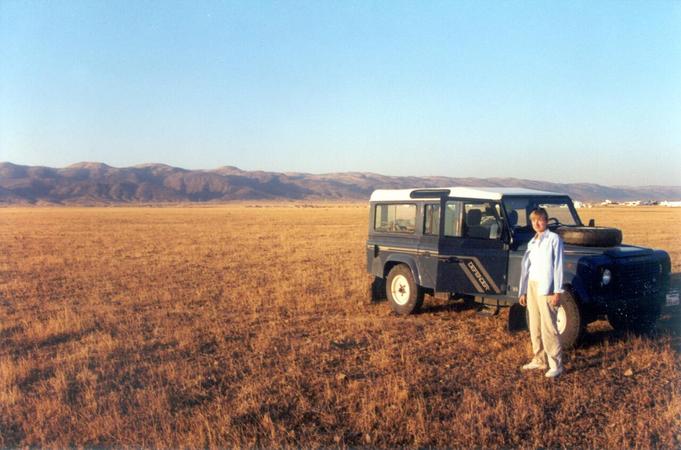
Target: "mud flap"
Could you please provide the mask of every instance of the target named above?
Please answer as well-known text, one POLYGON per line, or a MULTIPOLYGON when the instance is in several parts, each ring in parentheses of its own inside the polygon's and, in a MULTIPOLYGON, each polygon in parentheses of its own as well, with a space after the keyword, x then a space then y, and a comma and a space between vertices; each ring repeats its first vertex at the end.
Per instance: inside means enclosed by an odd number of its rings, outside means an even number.
POLYGON ((371 284, 370 289, 370 298, 372 303, 381 302, 387 300, 386 293, 386 286, 385 279, 379 277, 375 277, 371 284))
POLYGON ((509 309, 508 326, 508 331, 512 333, 528 329, 526 321, 526 308, 518 303, 512 304, 509 309))

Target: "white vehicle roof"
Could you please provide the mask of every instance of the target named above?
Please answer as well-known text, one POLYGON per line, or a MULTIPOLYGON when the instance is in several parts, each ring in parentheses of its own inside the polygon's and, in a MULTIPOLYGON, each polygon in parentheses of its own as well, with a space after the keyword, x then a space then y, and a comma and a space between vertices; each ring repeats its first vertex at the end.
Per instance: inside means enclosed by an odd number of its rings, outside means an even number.
MULTIPOLYGON (((568 195, 563 193, 513 187, 443 187, 441 188, 424 188, 402 189, 380 189, 373 192, 370 198, 370 202, 381 201, 390 201, 415 200, 411 196, 412 192, 417 191, 449 191, 449 196, 454 197, 469 198, 491 200, 500 200, 503 196, 516 195, 527 195, 531 196, 552 195, 568 195)), ((439 195, 434 194, 432 198, 439 198, 439 195)), ((418 198, 427 198, 421 194, 418 198)))

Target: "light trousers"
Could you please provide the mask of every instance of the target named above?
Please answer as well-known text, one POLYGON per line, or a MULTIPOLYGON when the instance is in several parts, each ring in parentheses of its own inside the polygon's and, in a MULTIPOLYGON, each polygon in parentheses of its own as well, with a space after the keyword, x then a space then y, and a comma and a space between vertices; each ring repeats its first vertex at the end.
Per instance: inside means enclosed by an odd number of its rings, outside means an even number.
POLYGON ((548 296, 538 294, 538 282, 530 280, 528 283, 527 299, 527 307, 529 319, 528 326, 531 338, 533 355, 533 361, 540 364, 547 365, 552 369, 554 369, 562 367, 562 350, 559 338, 559 333, 557 329, 557 307, 552 306, 549 302, 548 296))

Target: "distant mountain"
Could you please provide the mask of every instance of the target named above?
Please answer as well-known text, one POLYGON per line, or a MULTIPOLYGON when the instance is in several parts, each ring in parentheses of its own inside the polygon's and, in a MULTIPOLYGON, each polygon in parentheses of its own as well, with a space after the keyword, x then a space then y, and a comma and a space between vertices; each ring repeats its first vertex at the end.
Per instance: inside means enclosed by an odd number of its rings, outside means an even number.
POLYGON ((398 188, 452 186, 496 186, 519 187, 568 193, 573 199, 582 201, 673 200, 681 200, 681 186, 608 187, 596 184, 565 184, 510 178, 395 177, 371 173, 351 172, 320 174, 244 171, 234 166, 226 166, 211 170, 188 170, 161 164, 146 164, 123 168, 115 168, 102 163, 82 162, 63 168, 18 165, 6 162, 0 164, 0 204, 62 204, 93 205, 127 203, 221 202, 240 200, 367 200, 373 190, 381 188, 398 188))

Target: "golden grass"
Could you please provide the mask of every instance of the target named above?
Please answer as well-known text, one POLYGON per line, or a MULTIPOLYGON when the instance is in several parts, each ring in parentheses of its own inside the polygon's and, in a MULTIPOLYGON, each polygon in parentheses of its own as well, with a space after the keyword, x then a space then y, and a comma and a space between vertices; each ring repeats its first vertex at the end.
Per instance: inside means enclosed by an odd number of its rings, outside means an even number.
MULTIPOLYGON (((521 374, 517 368, 528 358, 528 333, 505 333, 506 312, 494 318, 480 317, 462 305, 428 297, 422 315, 394 317, 386 303, 373 304, 368 301, 364 249, 367 227, 366 205, 299 208, 288 205, 258 208, 238 206, 174 208, 3 208, 0 217, 0 446, 265 447, 276 446, 605 447, 681 447, 681 362, 678 330, 673 322, 663 323, 654 338, 616 335, 604 321, 593 323, 583 346, 567 354, 567 373, 558 382, 547 382, 540 373, 521 374)), ((579 211, 583 218, 624 229, 625 242, 666 249, 672 255, 674 271, 681 272, 681 210, 658 208, 605 208, 579 211)))

